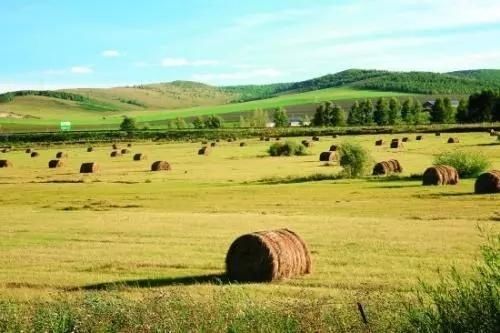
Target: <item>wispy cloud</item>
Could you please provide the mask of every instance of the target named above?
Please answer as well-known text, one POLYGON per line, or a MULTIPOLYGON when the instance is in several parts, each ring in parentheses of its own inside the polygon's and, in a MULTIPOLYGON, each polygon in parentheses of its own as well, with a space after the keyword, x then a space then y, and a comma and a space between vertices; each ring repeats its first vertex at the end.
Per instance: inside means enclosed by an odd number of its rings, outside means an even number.
POLYGON ((108 58, 113 58, 120 57, 121 55, 121 54, 118 50, 114 50, 110 49, 111 50, 105 50, 102 52, 101 53, 102 56, 108 58))
POLYGON ((185 58, 164 58, 161 62, 161 66, 164 67, 175 67, 192 66, 196 67, 203 66, 213 66, 218 64, 220 62, 213 60, 208 60, 204 59, 200 60, 189 60, 185 58))
POLYGON ((74 74, 89 74, 94 72, 94 70, 89 66, 74 66, 70 68, 70 72, 74 74))

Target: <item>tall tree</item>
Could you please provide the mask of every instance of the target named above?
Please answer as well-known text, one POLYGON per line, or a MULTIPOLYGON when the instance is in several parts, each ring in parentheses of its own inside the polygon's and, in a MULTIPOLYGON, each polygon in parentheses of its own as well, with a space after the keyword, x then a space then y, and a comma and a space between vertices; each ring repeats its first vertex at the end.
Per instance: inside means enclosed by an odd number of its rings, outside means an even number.
POLYGON ((389 120, 389 115, 388 117, 389 110, 388 103, 386 99, 384 98, 379 98, 376 103, 375 107, 374 116, 374 121, 377 125, 382 126, 387 125, 389 120))
POLYGON ((467 102, 465 99, 461 99, 457 108, 456 119, 458 123, 467 123, 468 121, 468 107, 467 102))
POLYGON ((457 122, 456 121, 455 116, 455 110, 452 105, 449 97, 445 97, 443 100, 444 113, 444 117, 443 122, 448 124, 457 122))
POLYGON ((182 118, 178 117, 175 122, 175 127, 176 125, 177 129, 182 129, 187 128, 187 124, 185 120, 182 118))
POLYGON ((289 119, 286 111, 284 108, 280 107, 281 108, 278 108, 274 111, 273 118, 276 127, 288 127, 289 125, 289 119))
POLYGON ((401 121, 401 105, 398 99, 397 99, 393 97, 393 98, 390 99, 389 104, 389 124, 391 125, 395 125, 400 123, 401 121))
POLYGON ((347 119, 348 124, 354 126, 363 124, 362 123, 362 118, 361 113, 360 104, 357 100, 351 107, 348 117, 348 121, 347 119))
POLYGON ((414 119, 411 119, 411 110, 415 102, 412 97, 410 97, 404 101, 401 107, 401 117, 403 122, 410 124, 414 122, 414 119))
POLYGON ((202 117, 201 116, 197 116, 192 122, 193 127, 196 129, 203 129, 204 125, 204 121, 202 117))
POLYGON ((495 112, 495 119, 493 116, 493 111, 500 112, 496 107, 498 102, 499 94, 491 90, 485 90, 480 93, 473 94, 469 98, 469 106, 468 110, 470 122, 488 122, 494 120, 500 119, 499 115, 497 119, 497 115, 495 112))
POLYGON ((204 124, 205 128, 214 129, 222 128, 223 126, 223 120, 221 117, 214 115, 210 115, 204 122, 204 124))
POLYGON ((445 121, 445 113, 446 113, 444 104, 442 99, 441 98, 437 98, 432 108, 431 113, 431 121, 434 123, 444 123, 445 121))
POLYGON ((267 112, 261 109, 255 109, 253 113, 250 122, 250 126, 259 128, 266 127, 266 125, 269 121, 269 116, 267 112))
POLYGON ((326 126, 328 121, 328 117, 326 107, 327 106, 323 103, 317 107, 312 121, 313 126, 320 127, 326 126))
POLYGON ((362 124, 365 125, 373 125, 374 123, 374 109, 372 101, 368 99, 363 102, 361 106, 361 110, 362 124))
POLYGON ((125 116, 123 120, 120 125, 120 130, 128 132, 132 132, 138 129, 137 128, 137 127, 135 119, 130 117, 125 116))
POLYGON ((347 125, 346 124, 346 117, 345 112, 342 108, 342 107, 336 104, 334 104, 331 109, 329 118, 330 120, 329 125, 338 127, 347 125))

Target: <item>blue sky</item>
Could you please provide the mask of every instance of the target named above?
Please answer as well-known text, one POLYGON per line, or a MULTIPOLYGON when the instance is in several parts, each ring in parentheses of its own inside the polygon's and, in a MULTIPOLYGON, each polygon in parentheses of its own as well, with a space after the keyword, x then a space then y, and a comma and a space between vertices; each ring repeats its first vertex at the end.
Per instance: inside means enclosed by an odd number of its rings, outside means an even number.
POLYGON ((351 1, 259 0, 246 1, 198 0, 169 1, 163 0, 134 1, 58 0, 2 0, 0 26, 3 46, 0 51, 0 91, 24 89, 53 89, 67 87, 103 87, 178 80, 192 80, 221 85, 295 81, 352 68, 368 68, 398 70, 423 70, 443 72, 462 69, 500 68, 500 0, 355 0, 351 1))

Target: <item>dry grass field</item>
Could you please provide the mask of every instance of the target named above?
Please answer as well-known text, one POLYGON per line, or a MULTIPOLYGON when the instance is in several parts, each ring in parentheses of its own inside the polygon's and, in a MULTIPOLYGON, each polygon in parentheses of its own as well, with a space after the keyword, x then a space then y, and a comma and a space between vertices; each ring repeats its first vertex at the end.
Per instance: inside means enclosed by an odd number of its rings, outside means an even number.
MULTIPOLYGON (((443 134, 440 138, 428 133, 420 143, 410 134, 411 141, 401 150, 388 149, 391 136, 321 137, 304 157, 268 157, 266 151, 271 143, 246 138, 247 147, 240 147, 238 142, 219 142, 208 156, 197 156, 201 143, 168 143, 132 142, 131 153, 111 159, 111 144, 96 145, 93 152, 86 152, 87 145, 34 147, 41 155, 32 159, 20 146, 14 151, 0 155, 0 159, 8 159, 14 164, 13 168, 0 169, 0 298, 18 301, 52 298, 56 295, 81 295, 85 289, 114 289, 133 298, 164 291, 178 291, 194 297, 205 297, 223 289, 225 293, 238 295, 242 292, 254 300, 278 302, 291 299, 326 299, 336 304, 352 304, 382 299, 389 302, 411 298, 418 279, 435 282, 438 269, 446 271, 453 265, 466 273, 477 257, 482 240, 478 227, 497 230, 500 217, 500 197, 496 195, 474 195, 474 179, 463 180, 457 186, 423 187, 420 181, 405 176, 420 174, 431 164, 435 154, 449 150, 482 151, 490 158, 493 168, 500 169, 500 144, 486 133, 443 134), (283 227, 296 231, 309 245, 313 260, 313 271, 311 275, 269 284, 217 285, 209 277, 223 272, 225 253, 234 239, 244 233, 283 227), (358 180, 329 180, 301 183, 301 177, 317 174, 333 174, 341 170, 336 166, 328 166, 319 161, 319 154, 332 144, 355 140, 368 148, 374 161, 397 158, 405 169, 400 179, 367 178, 358 180), (48 169, 48 163, 59 150, 69 153, 64 168, 48 169), (89 175, 79 175, 80 163, 91 161, 99 163, 102 171, 89 175), (166 160, 173 166, 171 171, 154 173, 148 170, 155 160, 166 160), (149 160, 132 161, 135 152, 146 153, 149 160), (460 144, 445 144, 449 136, 460 138, 460 144), (381 137, 387 143, 382 147, 375 147, 374 142, 381 137)), ((127 143, 117 143, 123 149, 127 143)), ((305 138, 292 138, 298 142, 305 138)))

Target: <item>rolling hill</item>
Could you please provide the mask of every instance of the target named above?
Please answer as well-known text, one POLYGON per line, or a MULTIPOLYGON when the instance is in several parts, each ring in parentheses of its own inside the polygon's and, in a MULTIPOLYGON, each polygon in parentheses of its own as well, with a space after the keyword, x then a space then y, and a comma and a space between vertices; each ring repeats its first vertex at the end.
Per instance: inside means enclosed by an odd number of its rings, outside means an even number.
POLYGON ((196 82, 183 81, 102 89, 87 88, 53 91, 20 91, 0 95, 0 123, 4 128, 54 128, 62 120, 70 120, 79 128, 107 127, 111 128, 116 127, 124 115, 135 116, 140 122, 157 124, 167 120, 179 117, 185 118, 212 114, 237 115, 259 108, 268 109, 281 106, 294 108, 301 111, 312 109, 318 103, 329 100, 342 101, 350 101, 357 99, 410 94, 415 95, 441 95, 464 96, 483 89, 500 89, 500 70, 472 70, 447 73, 415 72, 394 72, 375 70, 350 69, 345 71, 299 82, 258 85, 230 86, 218 87, 196 82))

